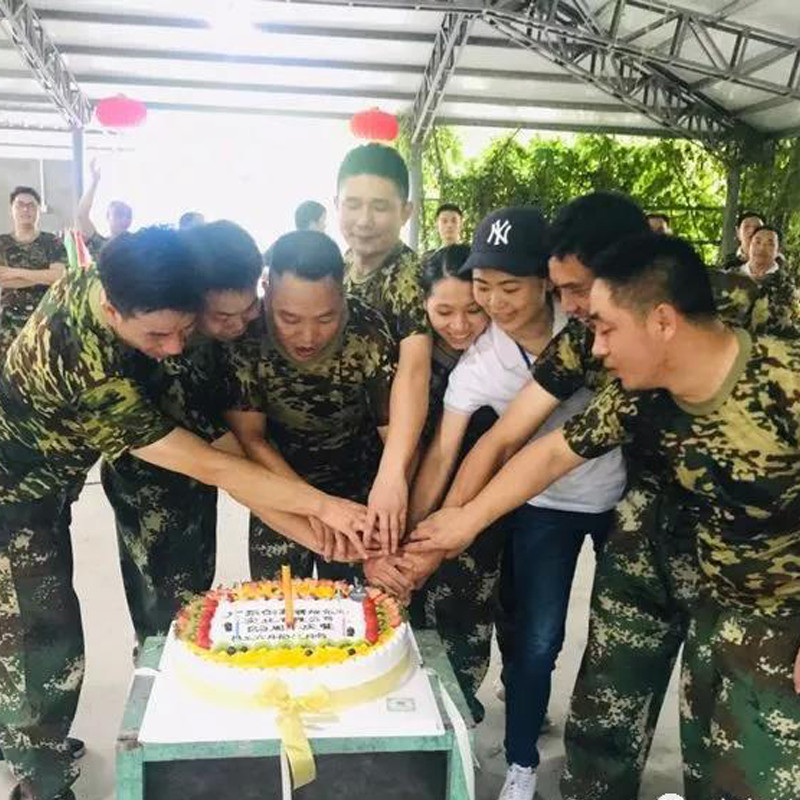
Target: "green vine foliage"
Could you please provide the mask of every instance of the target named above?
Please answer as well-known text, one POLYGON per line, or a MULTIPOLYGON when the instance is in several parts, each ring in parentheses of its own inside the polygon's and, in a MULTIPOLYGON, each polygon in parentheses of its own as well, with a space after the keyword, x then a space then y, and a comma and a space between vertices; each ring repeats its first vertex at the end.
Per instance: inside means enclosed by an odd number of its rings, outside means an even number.
MULTIPOLYGON (((439 202, 455 202, 464 209, 467 236, 481 219, 493 209, 511 205, 535 205, 548 215, 569 199, 594 190, 617 190, 631 195, 647 210, 668 213, 675 232, 695 242, 709 263, 717 262, 726 189, 726 170, 722 162, 698 144, 684 140, 623 138, 607 135, 580 135, 569 140, 534 137, 524 144, 517 132, 493 140, 479 156, 465 160, 457 132, 445 127, 436 127, 426 141, 423 156, 425 192, 421 250, 437 246, 434 214, 439 202)), ((797 140, 775 144, 765 160, 744 170, 741 206, 756 206, 785 231, 784 251, 800 251, 800 147, 797 140)), ((401 135, 400 150, 409 150, 401 135)))

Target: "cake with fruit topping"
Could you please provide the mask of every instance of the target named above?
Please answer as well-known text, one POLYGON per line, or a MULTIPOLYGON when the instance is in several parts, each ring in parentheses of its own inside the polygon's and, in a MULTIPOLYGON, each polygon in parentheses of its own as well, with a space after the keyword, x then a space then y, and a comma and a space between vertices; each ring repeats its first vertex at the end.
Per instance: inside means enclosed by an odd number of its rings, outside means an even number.
POLYGON ((192 599, 178 614, 175 625, 177 667, 182 681, 211 698, 240 705, 255 701, 265 685, 277 678, 292 696, 300 696, 321 688, 331 693, 336 707, 374 699, 399 687, 416 667, 409 627, 398 601, 375 588, 323 580, 293 580, 284 576, 284 580, 245 583, 231 588, 215 589, 192 599))

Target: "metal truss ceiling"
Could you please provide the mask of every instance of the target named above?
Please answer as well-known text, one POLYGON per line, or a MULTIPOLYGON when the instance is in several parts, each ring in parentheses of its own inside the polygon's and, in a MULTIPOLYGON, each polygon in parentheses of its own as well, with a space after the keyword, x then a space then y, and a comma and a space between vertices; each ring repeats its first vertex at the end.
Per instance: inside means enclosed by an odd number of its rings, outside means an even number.
MULTIPOLYGON (((347 118, 358 103, 379 102, 390 110, 410 114, 412 141, 423 142, 434 123, 682 136, 693 137, 716 149, 798 131, 800 115, 800 31, 748 24, 759 6, 789 8, 793 0, 701 0, 681 6, 665 0, 290 0, 264 0, 262 16, 251 23, 252 33, 265 35, 265 44, 230 49, 211 47, 210 24, 190 3, 177 2, 166 10, 155 0, 136 0, 115 6, 89 0, 0 0, 0 9, 11 40, 70 127, 83 126, 91 120, 91 100, 120 90, 138 94, 155 110, 347 118)), ((24 127, 53 128, 41 96, 26 88, 24 74, 4 59, 0 41, 0 113, 29 114, 24 127)))

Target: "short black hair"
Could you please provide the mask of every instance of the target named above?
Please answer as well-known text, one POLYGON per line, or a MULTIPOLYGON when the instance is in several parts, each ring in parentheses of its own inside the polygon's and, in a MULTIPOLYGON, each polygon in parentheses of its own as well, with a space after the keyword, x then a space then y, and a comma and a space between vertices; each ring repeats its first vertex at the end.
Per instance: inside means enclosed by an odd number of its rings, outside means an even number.
POLYGON ((776 227, 769 225, 765 224, 758 227, 753 233, 753 237, 757 234, 762 231, 770 231, 775 233, 780 243, 781 238, 781 234, 780 230, 776 227))
POLYGON ((309 200, 300 204, 295 211, 294 220, 295 218, 295 226, 297 230, 307 230, 311 224, 318 222, 326 212, 325 207, 317 201, 309 200))
POLYGON ((308 281, 317 281, 330 277, 338 284, 342 284, 344 275, 344 262, 341 252, 335 242, 323 232, 309 230, 289 232, 280 237, 271 247, 270 276, 281 276, 288 273, 308 281))
POLYGON ((595 259, 592 268, 596 279, 605 281, 609 285, 615 302, 644 314, 661 303, 672 305, 685 317, 698 322, 708 322, 716 317, 716 306, 708 269, 699 255, 689 243, 678 237, 647 232, 620 240, 595 259))
POLYGON ((24 194, 29 194, 35 199, 38 205, 41 205, 41 196, 37 190, 30 186, 18 185, 11 192, 9 202, 12 205, 17 196, 24 194))
POLYGON ((182 236, 176 231, 163 227, 146 227, 132 234, 123 234, 110 240, 100 251, 98 262, 99 276, 109 302, 125 317, 162 310, 171 310, 183 313, 196 313, 203 308, 203 289, 199 280, 195 255, 182 236))
POLYGON ((402 201, 407 202, 409 195, 409 174, 407 166, 399 152, 394 148, 378 143, 370 143, 352 149, 345 157, 340 167, 337 179, 337 192, 341 187, 342 183, 348 178, 361 175, 373 175, 384 178, 392 182, 396 187, 402 201))
POLYGON ((464 215, 462 209, 458 205, 451 203, 442 203, 437 209, 435 214, 435 218, 439 219, 438 218, 441 213, 446 212, 454 212, 458 214, 462 219, 464 215))
POLYGON ((757 211, 751 210, 743 210, 737 218, 736 225, 737 229, 740 227, 743 221, 749 218, 756 218, 762 220, 764 219, 764 215, 757 211))
POLYGON ((626 236, 649 232, 649 226, 644 213, 637 203, 623 193, 599 191, 576 198, 560 208, 554 217, 550 233, 550 253, 560 259, 572 254, 578 259, 591 270, 593 260, 608 247, 626 236))
POLYGON ((191 226, 193 221, 199 218, 204 221, 204 216, 202 212, 196 211, 187 211, 182 214, 179 219, 178 224, 179 229, 183 230, 191 226))
POLYGON ((441 248, 430 255, 423 262, 420 283, 426 296, 430 295, 436 283, 446 278, 456 278, 467 283, 472 281, 472 271, 459 272, 469 256, 471 249, 469 245, 459 244, 453 244, 441 248))
POLYGON ((660 219, 664 221, 668 226, 672 224, 669 216, 667 214, 659 212, 654 212, 646 214, 646 220, 656 219, 660 219))
POLYGON ((180 233, 194 254, 198 276, 204 291, 241 291, 254 289, 262 271, 262 257, 254 240, 247 231, 235 223, 227 220, 221 220, 191 228, 180 233))

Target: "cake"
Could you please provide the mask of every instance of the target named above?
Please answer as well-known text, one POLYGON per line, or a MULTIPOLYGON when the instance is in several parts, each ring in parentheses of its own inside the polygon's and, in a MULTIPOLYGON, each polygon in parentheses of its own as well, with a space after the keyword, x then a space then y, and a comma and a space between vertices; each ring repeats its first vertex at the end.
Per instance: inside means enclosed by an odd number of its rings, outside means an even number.
POLYGON ((328 694, 327 708, 331 710, 373 700, 398 688, 415 668, 410 630, 398 601, 375 588, 322 580, 286 580, 280 581, 261 581, 213 590, 192 599, 177 615, 174 630, 177 641, 176 666, 182 682, 211 700, 239 706, 263 706, 265 687, 278 683, 293 699, 323 688, 328 694))

